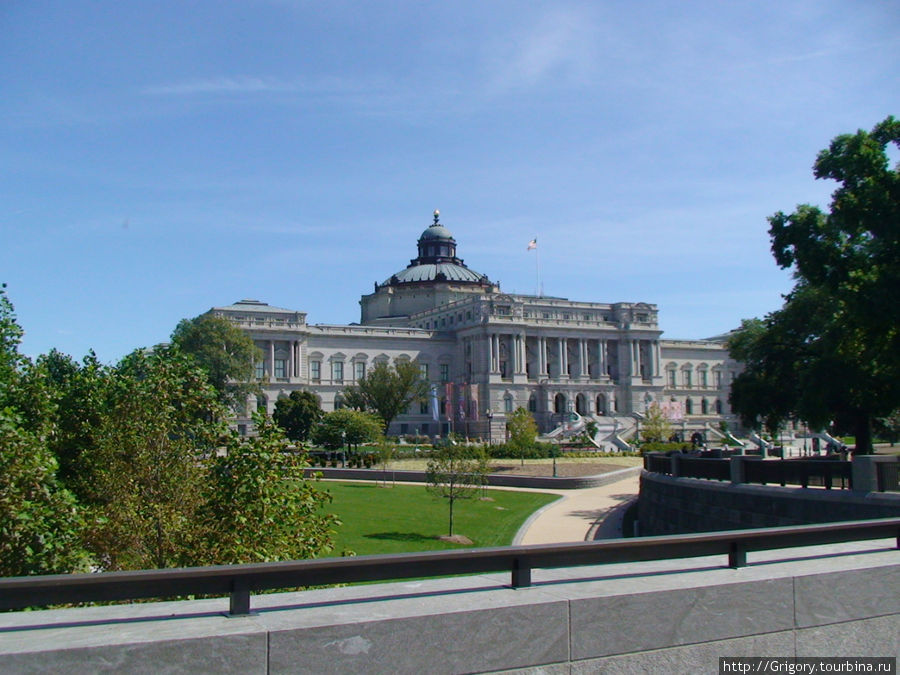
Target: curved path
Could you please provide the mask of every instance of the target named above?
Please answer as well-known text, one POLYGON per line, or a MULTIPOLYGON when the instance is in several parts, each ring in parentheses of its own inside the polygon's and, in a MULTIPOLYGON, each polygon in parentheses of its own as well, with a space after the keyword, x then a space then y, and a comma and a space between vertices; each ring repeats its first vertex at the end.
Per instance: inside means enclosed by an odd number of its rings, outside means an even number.
POLYGON ((561 498, 538 511, 522 526, 513 543, 519 545, 574 542, 597 538, 612 538, 621 536, 621 516, 624 510, 615 508, 624 505, 636 497, 639 491, 639 475, 635 474, 622 480, 599 487, 574 490, 552 490, 542 489, 538 491, 560 494, 561 498), (599 527, 599 533, 595 527, 600 521, 604 521, 599 527))

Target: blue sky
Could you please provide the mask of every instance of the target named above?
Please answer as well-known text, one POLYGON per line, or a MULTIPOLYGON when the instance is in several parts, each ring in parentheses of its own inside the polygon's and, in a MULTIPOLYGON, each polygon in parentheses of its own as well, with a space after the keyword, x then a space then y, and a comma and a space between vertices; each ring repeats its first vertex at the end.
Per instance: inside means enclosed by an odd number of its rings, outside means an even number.
POLYGON ((467 264, 513 292, 535 292, 535 253, 525 251, 529 239, 538 238, 544 294, 598 302, 639 301, 657 303, 666 337, 704 338, 776 309, 792 281, 770 258, 766 216, 804 202, 826 205, 833 185, 812 179, 811 164, 830 139, 900 113, 900 14, 895 3, 864 0, 837 2, 292 2, 288 0, 108 2, 5 0, 0 11, 0 272, 26 334, 22 351, 33 356, 55 347, 80 358, 92 347, 104 362, 167 339, 178 320, 245 297, 306 311, 310 323, 347 323, 359 320, 358 299, 416 256, 415 241, 438 207, 467 264))

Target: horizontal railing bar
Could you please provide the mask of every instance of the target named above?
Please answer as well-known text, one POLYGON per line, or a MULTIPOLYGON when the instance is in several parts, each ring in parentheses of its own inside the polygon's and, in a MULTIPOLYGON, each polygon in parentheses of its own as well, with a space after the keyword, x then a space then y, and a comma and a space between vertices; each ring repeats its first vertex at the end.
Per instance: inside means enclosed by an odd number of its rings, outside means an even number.
POLYGON ((513 585, 528 585, 531 576, 522 570, 697 557, 712 555, 731 555, 735 546, 746 552, 873 539, 900 537, 900 518, 883 519, 785 527, 584 542, 426 552, 188 568, 4 578, 0 579, 0 609, 18 609, 30 606, 123 600, 188 595, 230 595, 235 588, 252 592, 272 589, 409 578, 495 572, 513 573, 513 585))

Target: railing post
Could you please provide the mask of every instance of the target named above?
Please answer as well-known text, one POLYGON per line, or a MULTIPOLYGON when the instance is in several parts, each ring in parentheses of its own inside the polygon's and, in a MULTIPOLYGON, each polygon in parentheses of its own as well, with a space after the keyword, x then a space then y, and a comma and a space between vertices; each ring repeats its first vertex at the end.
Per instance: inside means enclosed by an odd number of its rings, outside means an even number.
POLYGON ((674 452, 670 457, 670 471, 672 477, 679 477, 679 462, 681 454, 680 452, 674 452))
POLYGON ((228 616, 244 616, 250 614, 250 592, 245 583, 237 581, 232 582, 232 588, 230 596, 230 603, 228 616))
POLYGON ((515 588, 527 587, 531 586, 531 567, 527 560, 520 558, 515 558, 513 562, 512 571, 512 587, 515 588))
POLYGON ((747 565, 746 556, 746 549, 745 545, 739 542, 730 542, 729 559, 729 567, 734 568, 739 568, 747 565))
POLYGON ((729 460, 730 480, 732 484, 740 484, 745 482, 745 456, 733 456, 729 460))

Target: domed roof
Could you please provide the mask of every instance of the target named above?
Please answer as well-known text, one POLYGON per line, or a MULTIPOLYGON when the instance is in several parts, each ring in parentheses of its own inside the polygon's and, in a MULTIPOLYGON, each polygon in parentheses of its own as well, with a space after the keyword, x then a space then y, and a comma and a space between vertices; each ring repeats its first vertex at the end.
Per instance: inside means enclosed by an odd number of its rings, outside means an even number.
POLYGON ((435 210, 433 223, 423 231, 418 241, 419 256, 411 261, 407 268, 398 272, 383 282, 382 286, 388 286, 407 283, 442 281, 470 283, 482 285, 491 283, 487 277, 468 268, 462 259, 456 257, 456 243, 451 232, 439 222, 439 211, 435 210))
POLYGON ((383 284, 431 281, 438 280, 472 282, 477 283, 483 280, 482 276, 462 265, 450 263, 441 263, 437 264, 420 264, 412 265, 394 275, 383 284))
POLYGON ((452 233, 442 225, 435 223, 424 230, 419 240, 440 239, 453 239, 452 233))

